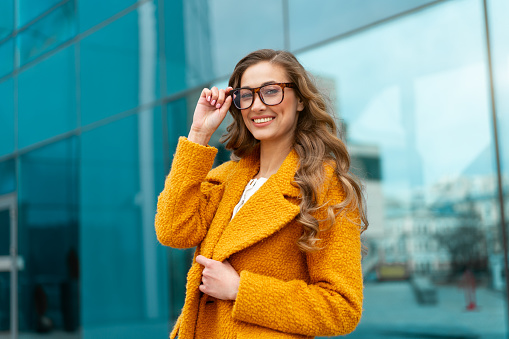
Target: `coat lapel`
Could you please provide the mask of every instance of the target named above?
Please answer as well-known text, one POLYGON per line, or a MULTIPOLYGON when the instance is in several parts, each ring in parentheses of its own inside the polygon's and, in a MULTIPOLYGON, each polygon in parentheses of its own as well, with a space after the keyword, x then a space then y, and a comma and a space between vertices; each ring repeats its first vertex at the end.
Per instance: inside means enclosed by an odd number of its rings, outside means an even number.
MULTIPOLYGON (((285 160, 276 174, 272 175, 262 187, 248 200, 231 221, 224 230, 215 247, 212 259, 222 261, 226 259, 233 254, 254 244, 271 235, 281 229, 297 216, 300 210, 299 206, 287 200, 290 196, 295 198, 299 196, 300 190, 293 182, 294 175, 298 167, 299 161, 298 155, 293 149, 285 160)), ((238 202, 247 183, 256 173, 247 176, 242 174, 250 172, 249 168, 259 168, 259 163, 255 167, 252 162, 247 166, 240 161, 236 177, 231 181, 232 197, 235 196, 232 206, 228 206, 230 213, 238 202)), ((254 159, 246 159, 248 163, 254 159)))

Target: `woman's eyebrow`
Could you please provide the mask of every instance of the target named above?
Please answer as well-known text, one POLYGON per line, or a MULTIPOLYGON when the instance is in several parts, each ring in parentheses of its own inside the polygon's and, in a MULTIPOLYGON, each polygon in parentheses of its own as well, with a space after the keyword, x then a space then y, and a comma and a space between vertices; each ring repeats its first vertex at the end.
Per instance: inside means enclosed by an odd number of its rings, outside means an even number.
POLYGON ((259 86, 253 87, 247 86, 243 86, 240 88, 244 88, 248 89, 260 87, 270 84, 278 83, 277 81, 271 80, 269 81, 267 81, 263 83, 259 86))
POLYGON ((277 83, 276 81, 272 80, 270 81, 265 82, 260 86, 264 86, 265 85, 277 83))

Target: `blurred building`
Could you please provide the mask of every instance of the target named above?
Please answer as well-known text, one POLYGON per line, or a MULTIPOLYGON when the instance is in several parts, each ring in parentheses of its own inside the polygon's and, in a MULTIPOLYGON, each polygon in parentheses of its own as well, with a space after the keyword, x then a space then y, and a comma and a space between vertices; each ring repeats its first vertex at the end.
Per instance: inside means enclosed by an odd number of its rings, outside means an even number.
MULTIPOLYGON (((4 0, 0 2, 0 339, 49 335, 61 338, 138 338, 167 336, 184 302, 186 274, 194 251, 165 248, 157 242, 153 225, 157 195, 162 189, 179 136, 187 135, 196 101, 203 87, 225 86, 237 61, 249 52, 261 48, 286 49, 294 52, 305 67, 318 79, 345 127, 354 172, 365 181, 370 226, 363 236, 369 251, 362 264, 367 278, 379 265, 404 264, 410 274, 418 273, 442 282, 463 264, 474 264, 474 271, 495 294, 504 289, 505 284, 495 145, 499 145, 505 199, 508 206, 509 130, 509 71, 509 3, 505 0, 355 0, 324 0, 317 2, 298 0, 264 0, 254 3, 229 0, 137 0, 109 1, 85 0, 4 0), (498 140, 493 133, 493 110, 498 124, 498 140), (468 252, 458 245, 470 244, 468 252), (460 250, 452 251, 454 240, 460 250)), ((229 154, 219 143, 219 132, 211 142, 220 149, 216 164, 228 160, 229 154)), ((507 323, 492 323, 495 332, 504 334, 507 323)), ((406 309, 408 305, 396 302, 390 307, 406 309)), ((425 318, 417 317, 407 323, 420 324, 425 318)), ((498 307, 489 314, 503 314, 503 307, 498 307)), ((361 321, 359 330, 370 325, 361 321)))

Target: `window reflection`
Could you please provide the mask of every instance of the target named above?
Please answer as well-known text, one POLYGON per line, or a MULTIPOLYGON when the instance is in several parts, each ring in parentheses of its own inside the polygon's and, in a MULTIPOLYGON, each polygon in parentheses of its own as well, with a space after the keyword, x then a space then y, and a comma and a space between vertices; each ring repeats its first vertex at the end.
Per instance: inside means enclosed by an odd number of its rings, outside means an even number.
POLYGON ((12 33, 14 24, 14 0, 4 0, 0 2, 0 40, 1 40, 8 36, 12 33))
POLYGON ((125 337, 142 331, 152 338, 167 335, 167 303, 166 278, 160 272, 166 271, 166 258, 162 246, 158 246, 153 231, 153 220, 156 196, 154 187, 155 179, 159 177, 160 156, 153 157, 154 147, 150 145, 161 132, 154 133, 154 128, 162 126, 159 116, 148 110, 82 133, 81 143, 80 186, 81 220, 80 246, 84 260, 82 266, 82 321, 88 332, 88 337, 93 338, 106 330, 114 337, 125 337), (146 220, 147 214, 151 220, 146 220))
POLYGON ((90 0, 86 1, 78 1, 79 26, 80 25, 79 31, 82 32, 98 24, 120 12, 131 5, 137 2, 136 0, 108 1, 97 1, 90 0))
POLYGON ((20 64, 23 65, 44 53, 54 48, 73 37, 76 32, 76 22, 74 16, 74 1, 68 1, 68 2, 52 11, 52 12, 40 20, 29 26, 17 35, 17 41, 20 51, 20 64))
POLYGON ((209 15, 211 35, 211 57, 213 64, 213 68, 216 76, 223 76, 231 73, 238 61, 250 52, 262 48, 285 49, 284 34, 283 7, 282 0, 259 0, 254 4, 239 6, 239 2, 235 0, 209 0, 209 15))
POLYGON ((28 153, 20 157, 20 180, 23 184, 18 192, 19 196, 18 236, 19 256, 25 261, 25 267, 19 273, 19 327, 22 332, 43 332, 59 330, 78 333, 79 325, 79 292, 78 288, 80 260, 78 242, 77 158, 76 139, 71 138, 28 153))
POLYGON ((206 15, 207 11, 207 4, 203 1, 189 1, 177 0, 179 1, 163 2, 164 28, 166 33, 164 35, 164 47, 166 74, 166 94, 171 94, 180 91, 197 84, 196 81, 198 81, 207 75, 211 75, 210 58, 203 60, 202 55, 210 55, 209 23, 206 15), (190 27, 194 26, 198 34, 195 36, 189 35, 189 41, 186 41, 186 25, 190 27), (195 7, 193 11, 185 11, 191 7, 195 7), (170 35, 166 32, 172 32, 170 35))
POLYGON ((3 76, 8 74, 12 72, 14 68, 14 40, 10 39, 0 44, 0 78, 3 76))
POLYGON ((136 12, 132 12, 85 38, 80 43, 80 76, 82 124, 86 125, 121 112, 134 108, 138 105, 139 80, 138 76, 139 62, 138 19, 136 12))
POLYGON ((17 0, 19 15, 19 20, 18 27, 21 27, 25 25, 57 4, 66 1, 58 0, 17 0))
POLYGON ((305 66, 332 85, 336 99, 335 105, 347 127, 347 141, 356 171, 366 182, 370 227, 364 235, 370 253, 362 263, 366 281, 365 312, 356 335, 381 332, 397 325, 401 335, 430 335, 431 327, 458 325, 464 333, 505 333, 503 298, 496 295, 501 289, 501 265, 497 263, 502 254, 497 213, 488 212, 496 210, 496 184, 486 70, 481 2, 457 1, 436 6, 314 50, 298 55, 305 66), (476 301, 473 306, 467 296, 475 280, 476 301), (448 322, 432 319, 425 314, 446 314, 448 322), (492 327, 479 327, 472 324, 486 323, 488 311, 492 327), (465 312, 480 307, 486 312, 471 314, 465 312), (421 326, 418 333, 409 324, 421 326), (394 306, 387 310, 385 301, 394 306), (431 28, 427 22, 435 22, 431 28))
POLYGON ((82 134, 81 186, 80 197, 82 210, 81 221, 83 228, 80 241, 87 261, 83 263, 83 269, 86 274, 82 279, 83 291, 83 320, 85 326, 94 326, 101 322, 117 319, 140 319, 144 309, 143 302, 142 278, 138 273, 141 263, 139 237, 140 211, 135 199, 139 190, 138 153, 132 151, 137 149, 137 125, 135 115, 82 134), (122 283, 129 280, 128 284, 122 283))
POLYGON ((362 0, 363 1, 334 0, 321 0, 319 5, 313 2, 304 0, 288 1, 289 9, 289 31, 292 50, 296 50, 321 41, 343 34, 384 19, 436 1, 436 0, 392 1, 362 0), (311 22, 313 24, 302 24, 311 22))
MULTIPOLYGON (((0 331, 3 332, 8 331, 10 327, 11 317, 10 312, 11 281, 10 271, 0 271, 0 331)), ((0 209, 0 256, 4 258, 10 255, 11 223, 10 214, 9 209, 0 209)))
POLYGON ((14 143, 15 139, 14 135, 15 131, 14 116, 14 83, 13 79, 9 79, 0 83, 0 102, 1 100, 0 109, 0 156, 8 154, 14 151, 14 143))
POLYGON ((76 83, 74 60, 74 47, 68 47, 40 63, 27 69, 19 74, 18 89, 18 132, 19 148, 25 147, 32 144, 69 131, 76 128, 76 83))
POLYGON ((16 181, 15 160, 11 159, 1 162, 0 163, 0 195, 9 194, 7 193, 15 192, 16 188, 16 181))

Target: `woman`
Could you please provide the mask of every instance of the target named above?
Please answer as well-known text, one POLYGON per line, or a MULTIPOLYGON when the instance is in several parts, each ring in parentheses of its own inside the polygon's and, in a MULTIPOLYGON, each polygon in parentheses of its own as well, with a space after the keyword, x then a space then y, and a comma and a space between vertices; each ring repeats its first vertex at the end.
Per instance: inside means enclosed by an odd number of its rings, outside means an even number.
POLYGON ((352 332, 360 319, 362 308, 362 288, 360 232, 367 226, 360 187, 349 174, 349 158, 345 145, 336 136, 336 127, 319 92, 304 69, 291 53, 283 51, 261 50, 249 54, 237 64, 226 89, 203 89, 197 104, 189 137, 180 139, 169 176, 159 197, 155 224, 158 238, 162 244, 178 248, 198 247, 188 277, 185 305, 169 338, 194 338, 311 338, 317 335, 338 335, 352 332), (217 149, 206 146, 229 109, 234 118, 223 141, 233 153, 231 161, 211 170, 217 149))

